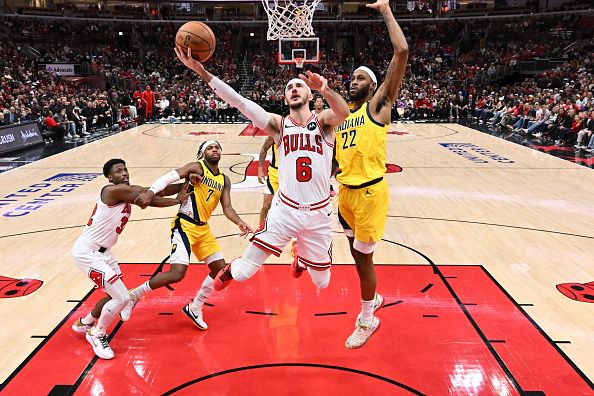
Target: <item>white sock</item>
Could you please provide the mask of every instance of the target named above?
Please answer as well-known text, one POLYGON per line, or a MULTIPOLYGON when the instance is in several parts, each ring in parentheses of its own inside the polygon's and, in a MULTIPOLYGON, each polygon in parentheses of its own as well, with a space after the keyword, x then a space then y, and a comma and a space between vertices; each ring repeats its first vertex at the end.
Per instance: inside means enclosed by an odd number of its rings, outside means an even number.
POLYGON ((368 301, 362 300, 361 299, 362 306, 360 323, 364 325, 369 325, 372 321, 373 311, 374 299, 368 301))
POLYGON ((81 318, 81 323, 85 325, 91 325, 96 322, 96 318, 92 316, 91 312, 90 312, 83 318, 81 318))
POLYGON ((148 281, 133 289, 130 293, 130 297, 135 300, 136 300, 148 293, 148 292, 152 290, 149 285, 149 281, 148 281))
POLYGON ((207 299, 214 290, 214 279, 207 275, 202 284, 200 289, 194 299, 190 306, 191 310, 196 314, 202 310, 203 306, 207 299))

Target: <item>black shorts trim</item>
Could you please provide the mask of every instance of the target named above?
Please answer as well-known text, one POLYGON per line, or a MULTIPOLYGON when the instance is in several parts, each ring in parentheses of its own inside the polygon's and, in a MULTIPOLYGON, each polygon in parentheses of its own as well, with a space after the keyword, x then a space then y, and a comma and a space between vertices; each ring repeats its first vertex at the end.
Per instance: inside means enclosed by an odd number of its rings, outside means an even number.
POLYGON ((347 188, 355 190, 360 189, 374 185, 382 181, 383 180, 383 176, 381 177, 380 177, 356 186, 344 185, 347 188))
POLYGON ((181 226, 180 216, 175 220, 175 224, 172 230, 171 236, 172 242, 173 240, 173 231, 177 229, 180 234, 181 237, 187 252, 188 252, 188 256, 190 256, 192 251, 190 242, 187 236, 183 230, 181 226))
POLYGON ((341 214, 339 208, 338 213, 338 219, 340 223, 343 228, 343 229, 347 229, 352 230, 352 228, 346 221, 341 214))

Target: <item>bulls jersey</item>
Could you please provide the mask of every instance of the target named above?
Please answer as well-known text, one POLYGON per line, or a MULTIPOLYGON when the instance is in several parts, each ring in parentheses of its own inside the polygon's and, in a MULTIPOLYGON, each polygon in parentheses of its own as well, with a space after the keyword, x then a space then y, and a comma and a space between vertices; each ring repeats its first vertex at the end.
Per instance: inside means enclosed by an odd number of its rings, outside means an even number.
POLYGON ((313 114, 309 120, 303 124, 296 123, 290 116, 283 117, 281 124, 278 144, 279 192, 298 204, 307 205, 321 202, 328 198, 330 185, 329 179, 331 174, 334 135, 323 134, 317 115, 313 114))
POLYGON ((336 156, 341 172, 335 177, 341 184, 357 186, 381 177, 385 175, 386 147, 386 142, 389 125, 382 124, 373 119, 369 110, 369 102, 365 102, 360 108, 353 110, 341 125, 335 128, 336 138, 336 156))
POLYGON ((101 199, 101 192, 92 214, 87 224, 84 229, 82 236, 88 240, 106 248, 110 248, 116 244, 118 237, 122 232, 128 221, 131 214, 131 204, 123 202, 114 206, 107 206, 101 199))
POLYGON ((183 203, 179 210, 179 212, 191 218, 197 222, 202 222, 206 223, 218 204, 224 187, 224 174, 219 171, 215 176, 205 163, 204 160, 197 161, 202 165, 203 171, 203 178, 200 184, 193 187, 193 191, 190 195, 190 199, 183 203))

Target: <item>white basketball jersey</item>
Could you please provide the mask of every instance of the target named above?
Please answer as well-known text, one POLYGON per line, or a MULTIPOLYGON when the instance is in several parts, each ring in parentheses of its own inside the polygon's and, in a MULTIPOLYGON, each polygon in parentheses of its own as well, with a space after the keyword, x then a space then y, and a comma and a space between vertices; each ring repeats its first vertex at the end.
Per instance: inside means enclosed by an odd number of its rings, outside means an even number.
MULTIPOLYGON (((131 203, 123 203, 113 206, 109 206, 102 202, 100 193, 92 214, 88 222, 83 231, 83 237, 106 248, 110 248, 116 244, 118 237, 122 232, 129 219, 131 212, 131 203)), ((105 185, 101 191, 106 187, 105 185)))
POLYGON ((283 117, 281 124, 278 146, 279 178, 279 192, 298 204, 303 205, 308 205, 321 202, 329 197, 330 184, 329 179, 331 175, 334 137, 324 135, 316 114, 312 114, 309 120, 303 124, 296 123, 290 116, 283 117))

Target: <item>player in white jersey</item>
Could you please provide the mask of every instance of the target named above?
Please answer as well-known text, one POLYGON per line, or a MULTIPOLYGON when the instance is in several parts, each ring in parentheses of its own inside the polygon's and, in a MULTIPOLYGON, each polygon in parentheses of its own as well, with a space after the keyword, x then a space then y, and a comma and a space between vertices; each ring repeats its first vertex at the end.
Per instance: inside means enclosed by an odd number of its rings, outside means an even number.
POLYGON ((307 75, 300 74, 300 79, 294 78, 287 83, 284 92, 290 114, 286 117, 267 112, 255 103, 241 96, 229 86, 204 69, 203 65, 191 57, 191 52, 184 53, 178 46, 176 52, 180 60, 204 79, 218 96, 232 106, 237 108, 257 126, 272 136, 278 149, 279 169, 279 191, 273 199, 272 206, 261 230, 256 233, 242 256, 234 260, 217 274, 214 285, 216 290, 221 290, 232 280, 245 281, 255 274, 270 254, 279 256, 283 247, 292 237, 296 237, 299 257, 293 269, 294 276, 299 277, 306 268, 317 288, 324 288, 329 284, 332 245, 331 210, 329 192, 329 179, 331 171, 334 136, 333 128, 341 124, 350 113, 347 104, 341 96, 330 89, 325 78, 308 70, 307 75), (318 114, 311 113, 309 104, 312 99, 311 89, 318 90, 331 107, 318 114))
MULTIPOLYGON (((81 235, 73 245, 72 254, 74 261, 78 267, 93 283, 95 288, 100 288, 109 295, 99 301, 91 312, 83 318, 79 318, 72 326, 73 330, 79 333, 86 333, 86 338, 97 356, 103 359, 112 359, 114 355, 107 338, 106 330, 121 311, 130 301, 129 293, 121 279, 122 275, 118 262, 111 249, 117 242, 119 236, 123 231, 131 215, 131 206, 140 194, 148 190, 148 188, 129 184, 129 174, 124 161, 120 159, 110 159, 103 167, 103 172, 109 183, 102 188, 91 216, 81 235)), ((177 184, 168 187, 161 195, 170 195, 178 193, 177 198, 166 198, 156 195, 151 202, 151 206, 163 207, 181 204, 188 198, 187 185, 177 184)), ((123 316, 121 320, 128 320, 123 316)))

